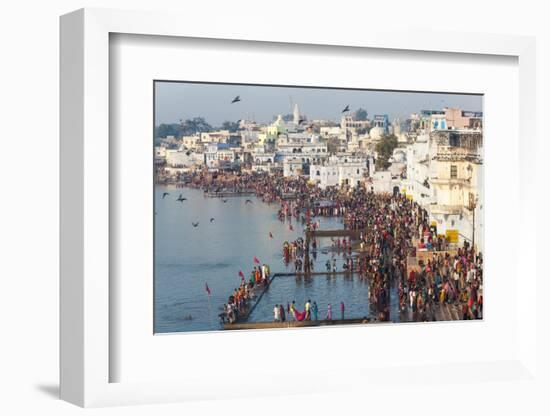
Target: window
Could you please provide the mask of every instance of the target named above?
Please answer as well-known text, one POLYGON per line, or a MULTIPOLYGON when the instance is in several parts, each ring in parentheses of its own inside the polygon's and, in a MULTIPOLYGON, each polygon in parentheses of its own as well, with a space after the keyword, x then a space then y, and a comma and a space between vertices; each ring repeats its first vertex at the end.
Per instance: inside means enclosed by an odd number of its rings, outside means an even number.
POLYGON ((451 165, 450 172, 450 178, 452 179, 456 179, 457 177, 457 166, 455 165, 451 165))
POLYGON ((449 137, 449 142, 450 146, 455 147, 461 146, 460 145, 460 139, 458 135, 459 134, 452 132, 449 137))

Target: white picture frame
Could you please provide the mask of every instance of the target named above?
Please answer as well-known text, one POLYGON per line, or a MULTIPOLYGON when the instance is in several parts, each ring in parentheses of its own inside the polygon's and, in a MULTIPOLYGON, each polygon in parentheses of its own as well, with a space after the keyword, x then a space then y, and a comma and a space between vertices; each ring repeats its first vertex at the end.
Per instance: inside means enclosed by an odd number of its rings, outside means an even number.
MULTIPOLYGON (((261 390, 244 392, 225 386, 223 382, 196 378, 180 381, 112 382, 110 367, 118 358, 110 347, 110 314, 111 302, 109 237, 110 233, 110 173, 112 161, 109 157, 110 113, 109 34, 121 34, 268 42, 291 44, 435 52, 442 54, 502 55, 517 58, 519 71, 519 136, 522 143, 535 141, 535 42, 533 38, 502 35, 412 32, 392 27, 386 30, 351 27, 333 34, 315 25, 307 29, 290 27, 283 31, 269 25, 253 28, 245 35, 236 34, 233 29, 234 20, 212 26, 203 26, 198 20, 186 20, 185 26, 181 25, 181 17, 176 14, 93 9, 83 9, 61 17, 61 327, 61 398, 82 407, 178 401, 217 397, 235 397, 248 394, 266 394, 323 392, 349 388, 352 383, 366 383, 411 373, 411 368, 371 370, 367 376, 358 369, 331 369, 338 380, 349 380, 327 386, 320 378, 303 389, 285 389, 285 374, 267 374, 261 390)), ((536 286, 538 277, 534 252, 525 242, 536 241, 536 218, 529 208, 535 204, 535 184, 529 179, 535 175, 535 145, 520 147, 518 151, 519 181, 519 225, 522 230, 516 256, 523 265, 522 277, 525 287, 518 287, 518 300, 521 304, 513 318, 519 322, 515 353, 505 360, 464 363, 442 362, 437 366, 418 366, 425 377, 421 382, 431 383, 441 369, 450 369, 464 382, 492 381, 503 375, 508 380, 537 382, 537 323, 532 317, 536 315, 536 286), (485 378, 467 379, 472 374, 485 374, 485 378)))

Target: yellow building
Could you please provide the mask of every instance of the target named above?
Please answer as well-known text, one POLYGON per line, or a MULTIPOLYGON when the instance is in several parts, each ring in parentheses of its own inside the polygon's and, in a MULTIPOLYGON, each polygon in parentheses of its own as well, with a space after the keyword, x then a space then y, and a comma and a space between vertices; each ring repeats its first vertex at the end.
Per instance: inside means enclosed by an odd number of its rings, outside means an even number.
POLYGON ((437 222, 438 232, 446 234, 448 230, 453 235, 459 234, 461 238, 471 241, 474 240, 474 229, 476 246, 481 250, 483 243, 483 159, 482 155, 483 141, 482 132, 478 130, 440 130, 430 133, 430 152, 432 156, 430 163, 430 184, 433 189, 433 201, 428 207, 430 217, 437 222))

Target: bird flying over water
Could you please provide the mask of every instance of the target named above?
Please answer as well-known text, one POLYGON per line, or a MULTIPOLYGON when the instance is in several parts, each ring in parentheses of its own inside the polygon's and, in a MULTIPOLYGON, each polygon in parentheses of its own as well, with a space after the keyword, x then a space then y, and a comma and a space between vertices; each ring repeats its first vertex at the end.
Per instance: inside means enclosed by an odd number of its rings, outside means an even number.
POLYGON ((223 199, 222 201, 223 203, 227 203, 229 201, 227 199, 223 199))
POLYGON ((162 196, 162 200, 163 199, 170 194, 168 192, 164 192, 162 196))
POLYGON ((245 202, 245 204, 250 203, 252 204, 254 202, 249 199, 248 198, 245 202))
POLYGON ((342 114, 343 113, 350 111, 349 106, 350 105, 346 105, 346 107, 342 110, 342 114))
POLYGON ((182 202, 186 200, 188 199, 186 198, 184 198, 182 194, 180 194, 176 201, 182 202))
POLYGON ((241 101, 240 97, 238 94, 231 102, 231 104, 241 101))
POLYGON ((198 227, 199 223, 200 222, 192 222, 193 227, 196 227, 194 228, 198 227))

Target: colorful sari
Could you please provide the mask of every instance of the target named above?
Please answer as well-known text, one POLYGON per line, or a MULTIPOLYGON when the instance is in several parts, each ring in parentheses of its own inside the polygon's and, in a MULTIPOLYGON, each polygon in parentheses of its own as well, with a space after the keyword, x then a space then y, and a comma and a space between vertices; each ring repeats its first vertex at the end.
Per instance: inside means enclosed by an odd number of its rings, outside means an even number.
POLYGON ((305 320, 306 316, 306 311, 300 312, 297 310, 295 309, 293 310, 295 318, 297 321, 301 321, 305 320))

